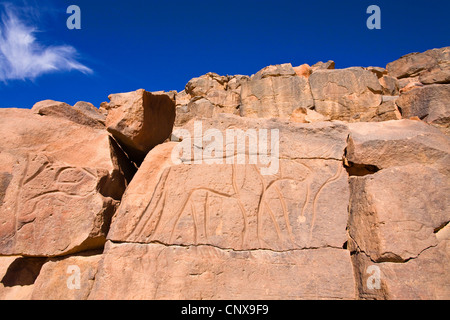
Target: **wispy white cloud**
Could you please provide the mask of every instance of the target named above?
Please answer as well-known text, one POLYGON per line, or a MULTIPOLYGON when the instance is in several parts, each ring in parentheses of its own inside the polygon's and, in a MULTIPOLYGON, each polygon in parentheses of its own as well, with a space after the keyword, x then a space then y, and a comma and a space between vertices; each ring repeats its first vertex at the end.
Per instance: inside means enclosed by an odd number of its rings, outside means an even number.
MULTIPOLYGON (((29 14, 24 10, 15 7, 10 4, 4 4, 0 6, 0 11, 2 11, 0 25, 0 81, 34 79, 46 73, 70 71, 75 70, 88 74, 93 72, 90 68, 77 61, 79 57, 77 50, 73 47, 68 45, 50 46, 45 46, 39 42, 35 36, 38 32, 37 21, 29 14)), ((30 12, 30 7, 26 9, 30 12)))

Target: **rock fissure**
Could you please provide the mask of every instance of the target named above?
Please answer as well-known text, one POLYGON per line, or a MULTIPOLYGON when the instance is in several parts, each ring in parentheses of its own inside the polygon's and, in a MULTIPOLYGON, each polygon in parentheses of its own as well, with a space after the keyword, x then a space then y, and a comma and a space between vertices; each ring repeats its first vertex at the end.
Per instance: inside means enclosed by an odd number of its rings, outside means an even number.
POLYGON ((53 299, 358 299, 449 299, 448 253, 450 192, 448 162, 450 150, 449 129, 449 47, 406 56, 383 67, 334 69, 333 61, 295 67, 288 63, 266 67, 251 76, 222 76, 212 73, 192 79, 181 92, 148 92, 142 89, 133 92, 113 94, 98 109, 85 101, 73 105, 49 100, 38 102, 32 110, 0 109, 0 276, 0 298, 53 299), (173 149, 184 145, 189 135, 195 138, 187 153, 177 154, 173 149), (223 141, 228 129, 233 129, 233 152, 229 140, 223 141), (198 135, 198 121, 207 134, 198 135))
POLYGON ((342 247, 332 246, 328 245, 320 247, 309 247, 292 249, 278 250, 263 248, 240 249, 236 249, 229 247, 221 247, 210 244, 205 243, 205 244, 200 243, 198 244, 170 244, 158 241, 136 242, 119 241, 113 240, 108 240, 115 244, 129 244, 152 245, 161 245, 166 247, 183 248, 208 247, 213 248, 224 251, 233 252, 239 252, 243 253, 248 252, 256 252, 254 251, 262 252, 285 253, 302 251, 315 250, 327 249, 346 250, 346 249, 342 247))

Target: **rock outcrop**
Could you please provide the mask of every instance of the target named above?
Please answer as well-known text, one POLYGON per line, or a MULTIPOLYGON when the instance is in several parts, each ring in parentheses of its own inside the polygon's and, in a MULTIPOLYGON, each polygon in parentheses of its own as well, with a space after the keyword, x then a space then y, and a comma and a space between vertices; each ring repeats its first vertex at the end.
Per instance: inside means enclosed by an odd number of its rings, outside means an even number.
POLYGON ((133 92, 117 94, 113 94, 109 96, 110 103, 104 106, 107 110, 106 125, 107 129, 120 144, 125 151, 134 162, 140 163, 148 152, 157 145, 163 142, 170 137, 175 119, 175 103, 165 94, 153 94, 142 89, 133 92))
POLYGON ((86 123, 82 125, 73 121, 73 108, 67 105, 58 104, 57 109, 67 108, 71 111, 45 115, 34 114, 35 109, 29 110, 0 109, 1 133, 3 137, 1 145, 2 173, 2 200, 0 210, 0 255, 57 256, 103 246, 112 216, 132 176, 132 170, 125 155, 117 144, 108 134, 105 129, 98 129, 98 123, 86 123))
POLYGON ((114 94, 98 108, 87 102, 79 102, 74 106, 50 100, 39 102, 30 110, 0 109, 0 256, 0 299, 245 299, 450 299, 449 246, 450 194, 449 79, 449 47, 405 56, 383 67, 335 69, 334 61, 294 67, 289 63, 265 67, 252 76, 223 76, 211 73, 192 79, 181 92, 148 92, 142 89, 133 92, 114 94))

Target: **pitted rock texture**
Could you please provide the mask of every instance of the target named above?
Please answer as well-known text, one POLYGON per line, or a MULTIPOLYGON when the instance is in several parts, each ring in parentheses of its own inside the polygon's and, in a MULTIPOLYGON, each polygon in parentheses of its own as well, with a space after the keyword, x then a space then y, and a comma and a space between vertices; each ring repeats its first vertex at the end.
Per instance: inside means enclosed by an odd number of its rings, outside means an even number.
POLYGON ((133 92, 114 94, 98 108, 87 102, 79 102, 74 106, 50 100, 41 101, 30 110, 0 109, 0 299, 119 299, 450 299, 449 247, 450 231, 450 152, 448 90, 449 47, 407 55, 383 67, 358 67, 338 69, 333 61, 294 67, 289 63, 268 66, 250 76, 208 74, 192 79, 181 92, 148 92, 142 89, 133 92))

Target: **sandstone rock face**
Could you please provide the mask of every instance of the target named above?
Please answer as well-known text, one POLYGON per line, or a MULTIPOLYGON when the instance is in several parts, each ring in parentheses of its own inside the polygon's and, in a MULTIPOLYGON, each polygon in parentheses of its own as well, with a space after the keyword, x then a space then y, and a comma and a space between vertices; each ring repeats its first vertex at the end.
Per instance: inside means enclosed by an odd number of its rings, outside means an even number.
POLYGON ((403 120, 398 121, 390 121, 378 123, 353 123, 349 125, 351 130, 348 141, 347 154, 346 159, 354 164, 373 165, 379 169, 383 169, 395 166, 401 166, 413 163, 438 165, 444 169, 448 166, 450 147, 450 142, 448 137, 444 135, 438 130, 419 121, 403 120))
POLYGON ((446 61, 446 62, 437 65, 431 68, 426 71, 422 72, 419 78, 419 81, 424 84, 441 84, 450 83, 450 61, 446 61))
POLYGON ((0 109, 0 299, 120 299, 450 299, 449 247, 450 235, 450 168, 448 47, 405 56, 383 68, 378 67, 335 69, 334 61, 294 67, 290 64, 268 66, 252 76, 223 76, 211 73, 192 79, 181 92, 148 92, 144 90, 114 95, 98 109, 88 102, 79 102, 74 106, 50 100, 41 101, 30 110, 0 109))
POLYGON ((447 127, 449 126, 450 120, 450 106, 448 102, 450 101, 450 84, 445 84, 443 85, 430 85, 417 88, 402 94, 396 102, 402 113, 403 117, 407 118, 416 116, 426 122, 447 127))
POLYGON ((315 110, 320 113, 328 116, 334 120, 343 120, 347 121, 358 120, 361 115, 372 110, 377 108, 382 102, 382 88, 375 73, 357 67, 338 70, 319 70, 313 73, 310 78, 311 89, 314 100, 315 110))
POLYGON ((287 299, 350 299, 354 297, 353 277, 348 252, 344 250, 328 248, 320 250, 311 250, 284 252, 258 251, 242 251, 224 250, 209 246, 169 247, 158 244, 116 244, 109 242, 106 247, 98 279, 95 283, 89 299, 186 299, 196 300, 241 299, 245 300, 262 299, 272 300, 287 299), (123 276, 122 265, 128 265, 130 270, 140 270, 123 276), (334 267, 330 269, 324 266, 332 264, 334 267))
POLYGON ((362 252, 356 253, 351 257, 354 265, 357 270, 362 270, 356 275, 357 279, 359 295, 361 299, 375 299, 379 300, 383 299, 394 300, 447 300, 449 295, 449 280, 447 266, 449 261, 448 254, 448 240, 440 243, 436 246, 423 251, 418 258, 412 259, 405 263, 380 262, 375 264, 362 252), (379 275, 379 282, 373 280, 372 278, 379 275))
POLYGON ((3 204, 0 208, 0 255, 54 256, 100 246, 104 243, 110 220, 118 201, 125 190, 126 184, 123 167, 123 156, 105 131, 90 126, 80 125, 64 118, 36 115, 28 110, 1 109, 1 133, 4 138, 1 144, 1 151, 3 162, 2 184, 3 204))
POLYGON ((247 81, 250 77, 241 75, 229 76, 220 76, 215 73, 209 73, 200 77, 192 79, 186 86, 185 90, 176 94, 177 116, 175 123, 176 127, 182 126, 190 120, 196 117, 204 117, 211 118, 218 114, 223 113, 239 114, 239 108, 241 101, 240 97, 241 85, 247 81))
POLYGON ((43 265, 39 275, 33 286, 31 297, 32 300, 86 300, 90 294, 97 272, 98 265, 102 255, 95 252, 87 252, 82 255, 51 259, 43 265))
POLYGON ((11 256, 7 257, 0 257, 0 300, 30 300, 33 289, 33 285, 43 265, 46 261, 46 258, 26 258, 18 256, 11 256))
MULTIPOLYGON (((280 130, 280 160, 278 172, 264 176, 261 164, 238 164, 236 158, 242 155, 250 156, 248 147, 230 155, 231 164, 219 162, 224 159, 218 153, 209 158, 209 164, 188 164, 189 157, 174 163, 173 155, 179 143, 165 143, 150 152, 127 190, 119 210, 113 220, 108 237, 112 242, 107 251, 101 270, 107 274, 119 272, 113 265, 113 261, 134 261, 142 255, 142 262, 135 267, 144 269, 147 275, 160 273, 159 261, 176 274, 180 274, 180 278, 173 278, 174 283, 161 278, 161 284, 150 290, 144 289, 128 290, 125 297, 154 298, 181 297, 179 289, 183 289, 183 297, 212 299, 225 297, 258 299, 288 297, 293 299, 318 298, 354 298, 354 281, 349 272, 351 267, 348 252, 342 248, 346 240, 348 192, 348 176, 342 165, 342 157, 348 133, 346 125, 321 123, 312 125, 291 124, 263 119, 243 119, 229 114, 202 122, 205 135, 213 128, 225 131, 232 123, 236 129, 255 130, 259 128, 280 130), (286 290, 289 279, 309 263, 317 265, 317 278, 331 260, 336 262, 336 274, 322 275, 318 287, 307 288, 308 278, 300 280, 286 290), (255 277, 261 272, 270 275, 249 287, 245 279, 255 277), (216 285, 216 281, 225 282, 237 269, 241 270, 225 288, 216 285), (326 284, 334 275, 347 279, 328 288, 326 284), (295 153, 289 141, 295 141, 295 153), (270 287, 268 283, 281 284, 270 287), (200 275, 191 279, 190 274, 200 275), (123 246, 112 243, 128 243, 123 246), (331 204, 328 198, 336 199, 331 204), (181 267, 177 261, 184 261, 181 267)), ((115 298, 108 288, 113 284, 104 279, 95 284, 92 298, 115 298)))
MULTIPOLYGON (((341 248, 345 241, 346 213, 347 176, 341 161, 347 135, 345 126, 319 124, 313 127, 298 125, 289 127, 279 122, 241 120, 237 117, 228 116, 202 124, 204 129, 225 127, 232 123, 245 130, 260 128, 279 128, 281 138, 279 150, 281 160, 278 165, 278 171, 271 175, 263 176, 259 165, 229 164, 205 165, 173 164, 172 153, 175 144, 165 144, 150 153, 129 188, 115 217, 108 238, 114 241, 148 243, 153 241, 173 245, 190 245, 207 244, 227 249, 244 250, 261 249, 280 250, 329 246, 341 248), (324 213, 332 208, 321 200, 327 198, 327 193, 339 195, 343 202, 332 203, 335 216, 326 218, 324 213), (298 141, 295 150, 300 153, 293 153, 289 141, 298 141), (336 230, 328 230, 323 225, 334 225, 336 230), (326 132, 314 136, 312 132, 326 132), (309 134, 315 138, 309 139, 309 134)), ((219 162, 223 160, 218 156, 207 162, 219 162)))
POLYGON ((331 60, 330 60, 326 62, 325 63, 321 61, 320 61, 315 64, 311 66, 311 68, 313 72, 317 70, 324 69, 335 69, 335 62, 331 60))
POLYGON ((444 266, 449 262, 448 249, 448 224, 450 220, 449 201, 447 195, 450 189, 450 173, 448 169, 450 148, 450 140, 439 131, 418 121, 401 120, 376 124, 360 123, 350 125, 349 145, 347 149, 347 157, 351 162, 375 166, 379 171, 375 173, 368 172, 350 177, 349 234, 349 248, 353 253, 352 257, 359 297, 365 299, 447 299, 450 292, 450 275, 444 266))
POLYGON ((75 123, 101 129, 103 127, 101 123, 99 123, 95 117, 96 116, 92 117, 92 115, 82 111, 81 109, 72 107, 66 103, 49 100, 45 100, 35 104, 32 109, 32 111, 40 115, 45 116, 50 116, 62 118, 69 120, 75 123))
POLYGON ((431 247, 435 247, 438 243, 434 232, 449 221, 450 217, 448 210, 450 201, 446 195, 450 190, 448 176, 444 175, 435 169, 420 165, 412 164, 406 166, 389 168, 365 177, 352 177, 350 184, 352 188, 350 235, 358 245, 360 249, 377 262, 389 261, 394 262, 403 262, 416 257, 423 251, 431 247), (404 187, 398 189, 399 184, 404 187))
POLYGON ((297 75, 291 64, 270 66, 263 69, 251 77, 250 81, 243 83, 241 91, 241 100, 240 115, 244 117, 275 118, 280 118, 289 119, 294 111, 299 108, 312 108, 314 104, 311 93, 311 91, 307 77, 297 75))
POLYGON ((175 103, 166 94, 154 95, 142 89, 133 92, 109 95, 110 102, 107 107, 108 113, 106 120, 106 125, 108 130, 122 146, 132 159, 138 162, 142 161, 148 151, 160 143, 164 142, 171 134, 175 118, 175 103))
POLYGON ((387 75, 383 75, 379 80, 381 86, 382 86, 384 95, 389 95, 393 96, 398 95, 399 91, 399 87, 398 80, 395 78, 387 75))
POLYGON ((86 115, 96 120, 102 124, 104 125, 106 120, 106 114, 101 111, 92 104, 88 102, 80 101, 73 106, 77 109, 86 115))
POLYGON ((428 51, 421 53, 413 53, 406 55, 395 61, 388 64, 386 68, 391 76, 398 78, 414 77, 423 73, 428 73, 428 70, 437 67, 441 64, 447 64, 450 60, 450 47, 444 47, 444 48, 428 50, 428 51))

